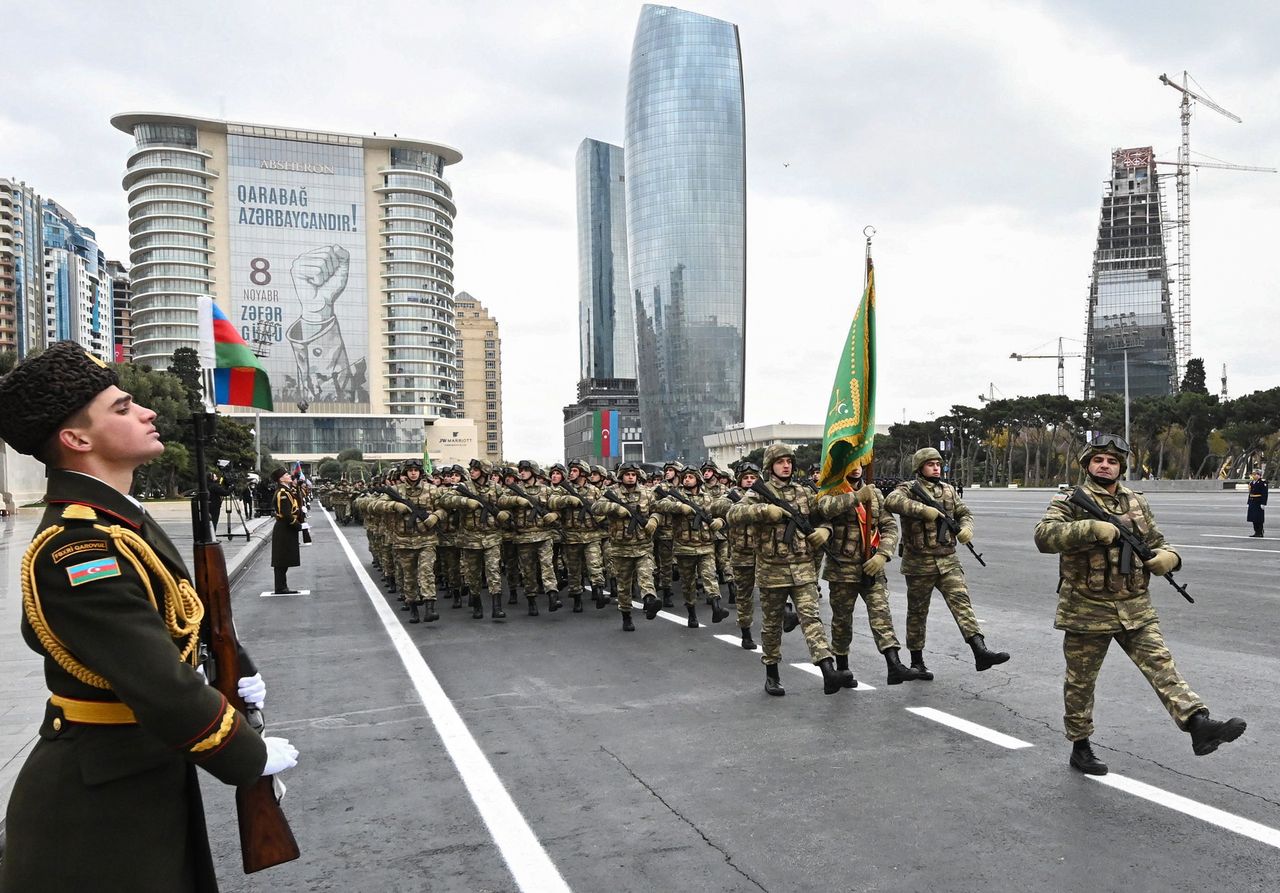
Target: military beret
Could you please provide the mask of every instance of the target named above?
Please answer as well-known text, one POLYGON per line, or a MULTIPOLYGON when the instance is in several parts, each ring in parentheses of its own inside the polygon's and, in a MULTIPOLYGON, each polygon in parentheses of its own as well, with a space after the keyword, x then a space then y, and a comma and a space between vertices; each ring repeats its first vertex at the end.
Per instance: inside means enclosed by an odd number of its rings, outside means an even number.
POLYGON ((0 380, 0 437, 20 453, 34 455, 65 421, 104 390, 119 383, 117 372, 73 341, 60 341, 38 355, 25 360, 0 380))

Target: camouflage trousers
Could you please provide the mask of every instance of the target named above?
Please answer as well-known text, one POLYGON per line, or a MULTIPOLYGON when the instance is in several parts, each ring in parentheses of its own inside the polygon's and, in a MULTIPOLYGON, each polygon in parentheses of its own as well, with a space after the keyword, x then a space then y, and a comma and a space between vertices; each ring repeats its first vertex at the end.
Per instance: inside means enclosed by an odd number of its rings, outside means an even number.
POLYGON ((955 567, 943 573, 906 576, 907 602, 906 638, 908 650, 924 650, 926 636, 926 627, 932 592, 935 587, 942 595, 966 641, 981 632, 972 608, 962 569, 955 567))
POLYGON ((463 581, 473 595, 481 592, 485 587, 482 582, 487 583, 490 592, 496 594, 502 593, 501 558, 500 544, 489 547, 479 548, 464 547, 460 549, 463 581))
POLYGON ((748 628, 752 626, 754 618, 755 588, 755 565, 733 565, 734 579, 736 583, 736 604, 738 627, 743 628, 748 628))
POLYGON ((558 583, 553 562, 553 548, 550 540, 542 540, 537 542, 517 544, 520 570, 526 596, 536 592, 540 581, 543 588, 548 592, 558 591, 558 583))
POLYGON ((462 585, 460 554, 458 547, 450 545, 439 545, 437 549, 437 572, 439 585, 443 588, 456 589, 462 585))
POLYGON ((831 628, 832 650, 836 655, 848 655, 853 634, 852 623, 857 601, 860 596, 866 605, 869 626, 873 635, 877 651, 882 653, 890 648, 901 648, 894 630, 888 596, 887 579, 882 574, 873 581, 828 581, 832 614, 831 628))
POLYGON ((379 541, 379 563, 384 575, 394 580, 398 589, 400 588, 398 571, 393 541, 388 536, 379 541))
POLYGON ((640 598, 655 594, 654 581, 654 564, 652 556, 647 553, 637 557, 613 556, 614 569, 617 581, 617 598, 620 612, 630 612, 632 607, 632 595, 633 585, 638 586, 640 598))
POLYGON ((599 540, 582 543, 564 543, 564 557, 567 571, 568 589, 571 593, 582 592, 584 583, 584 571, 586 581, 593 585, 603 585, 605 578, 599 540))
POLYGON ((694 606, 697 598, 697 583, 701 581, 707 598, 718 597, 719 591, 714 554, 710 552, 699 554, 678 554, 674 556, 680 575, 681 588, 686 606, 694 606))
POLYGON ((415 603, 436 599, 436 584, 434 570, 436 547, 433 543, 419 548, 396 548, 397 579, 407 602, 415 603))
POLYGON ((674 561, 674 543, 672 539, 654 539, 654 554, 656 583, 658 587, 665 590, 670 588, 672 584, 672 573, 674 561))
POLYGON ((1066 671, 1064 683, 1064 732, 1069 740, 1075 741, 1089 737, 1094 733, 1093 715, 1095 683, 1113 637, 1147 679, 1167 711, 1179 728, 1184 729, 1188 719, 1206 705, 1190 688, 1177 669, 1156 622, 1136 629, 1110 633, 1095 633, 1065 632, 1063 648, 1066 661, 1066 671))
POLYGON ((501 544, 500 549, 502 569, 506 577, 507 585, 511 592, 516 592, 521 581, 521 568, 519 558, 519 546, 513 541, 504 539, 501 544))
POLYGON ((616 577, 616 573, 613 568, 612 546, 609 540, 606 538, 597 541, 600 550, 603 572, 607 579, 616 577))
POLYGON ((812 663, 816 664, 832 656, 823 625, 818 612, 818 587, 816 583, 807 583, 789 587, 773 588, 760 588, 760 598, 762 617, 761 643, 762 647, 762 662, 766 665, 777 665, 781 660, 782 627, 785 602, 790 595, 800 621, 812 663))
POLYGON ((716 540, 715 545, 715 559, 716 571, 720 579, 726 583, 734 582, 734 570, 730 560, 730 552, 727 540, 716 540))

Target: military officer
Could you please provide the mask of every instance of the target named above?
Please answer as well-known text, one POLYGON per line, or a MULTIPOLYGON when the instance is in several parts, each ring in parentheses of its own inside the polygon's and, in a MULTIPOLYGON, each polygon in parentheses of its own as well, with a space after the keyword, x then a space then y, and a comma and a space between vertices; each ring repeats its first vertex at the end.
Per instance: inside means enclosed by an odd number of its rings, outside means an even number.
POLYGON ((491 618, 496 621, 507 617, 502 607, 501 542, 501 526, 510 521, 510 513, 496 506, 500 493, 489 481, 492 465, 486 460, 474 457, 469 464, 469 479, 457 485, 454 490, 439 494, 438 503, 442 509, 460 511, 460 522, 455 539, 461 551, 462 570, 466 586, 470 592, 474 619, 484 619, 482 593, 487 584, 491 605, 491 618))
POLYGON ((625 631, 635 631, 631 616, 633 586, 639 588, 647 620, 655 618, 663 604, 656 598, 654 582, 653 537, 659 523, 658 515, 652 512, 656 501, 652 491, 639 485, 640 468, 634 463, 626 461, 618 470, 619 484, 608 491, 605 498, 597 501, 593 510, 598 517, 608 517, 611 554, 617 581, 615 589, 625 631), (607 495, 611 494, 618 502, 611 501, 607 495))
POLYGON ((1055 628, 1063 630, 1066 671, 1064 684, 1065 736, 1074 743, 1069 765, 1087 774, 1104 775, 1109 769, 1092 751, 1094 688, 1110 643, 1115 640, 1146 677, 1175 724, 1190 735, 1195 755, 1211 754, 1220 744, 1236 740, 1246 730, 1246 722, 1238 717, 1222 721, 1211 719, 1206 705, 1182 678, 1164 641, 1148 588, 1150 578, 1179 570, 1182 558, 1166 543, 1145 498, 1119 483, 1129 459, 1128 443, 1116 434, 1096 434, 1078 457, 1087 479, 1080 485, 1083 495, 1125 522, 1127 529, 1137 532, 1154 553, 1145 563, 1135 561, 1129 574, 1123 573, 1116 525, 1094 519, 1065 493, 1054 498, 1035 530, 1034 540, 1041 553, 1059 553, 1059 589, 1055 628))
MULTIPOLYGON (((778 668, 781 657, 783 606, 788 598, 794 601, 812 661, 822 671, 825 694, 835 694, 848 684, 852 674, 836 670, 818 609, 818 588, 813 555, 823 547, 831 533, 830 525, 817 525, 809 536, 801 535, 789 520, 783 507, 774 504, 752 489, 727 514, 730 524, 752 524, 756 545, 756 580, 761 592, 763 662, 766 668, 765 691, 772 696, 785 695, 778 668)), ((764 455, 765 486, 773 498, 804 518, 810 516, 814 501, 814 493, 800 483, 794 467, 795 450, 787 444, 775 443, 766 448, 764 455)))
POLYGON ((285 468, 280 467, 273 471, 270 478, 277 488, 273 498, 274 520, 272 539, 271 565, 274 570, 274 593, 279 594, 296 594, 298 590, 289 589, 286 578, 288 569, 300 565, 300 551, 298 537, 303 521, 303 512, 290 474, 285 468))
MULTIPOLYGON (((752 524, 729 524, 725 529, 733 575, 737 585, 736 609, 742 648, 755 651, 757 647, 752 635, 755 597, 755 544, 752 524)), ((712 511, 718 517, 726 518, 729 511, 752 486, 759 477, 759 468, 752 463, 742 461, 736 469, 738 487, 727 491, 725 496, 712 503, 712 511)))
POLYGON ((906 577, 908 612, 906 633, 913 667, 923 681, 934 679, 923 660, 927 620, 932 591, 935 587, 943 596, 963 636, 974 654, 976 669, 982 671, 1009 660, 1009 653, 990 651, 974 614, 961 563, 956 555, 956 544, 969 543, 973 533, 972 515, 952 486, 941 480, 941 456, 936 449, 922 448, 913 455, 914 478, 899 484, 886 499, 885 506, 903 519, 901 572, 906 577), (959 525, 959 533, 953 538, 942 522, 942 512, 918 500, 911 491, 917 484, 932 500, 940 504, 959 525))
POLYGON ((884 508, 884 498, 876 486, 863 483, 863 468, 859 466, 846 475, 851 491, 819 497, 817 513, 831 522, 833 532, 825 547, 826 559, 821 578, 828 580, 832 613, 831 632, 837 670, 848 670, 854 611, 859 597, 865 602, 870 628, 878 651, 884 655, 888 671, 887 684, 894 685, 920 678, 917 671, 903 666, 899 657, 900 644, 895 633, 889 604, 885 564, 890 561, 898 540, 898 528, 891 513, 884 508))
MULTIPOLYGON (((42 659, 50 697, 35 745, 17 777, 6 811, 7 844, 0 876, 3 890, 206 891, 217 889, 196 766, 229 785, 244 785, 295 765, 297 752, 284 738, 261 738, 241 713, 196 670, 204 613, 183 559, 158 523, 128 494, 135 468, 163 453, 153 413, 120 388, 116 372, 72 342, 63 341, 22 363, 0 381, 0 436, 13 450, 39 458, 47 467, 47 508, 22 562, 23 639, 42 659)), ((265 686, 256 674, 239 680, 239 695, 256 706, 265 696, 265 686)))
POLYGON ((655 510, 668 517, 673 536, 674 556, 679 568, 682 590, 688 618, 687 624, 691 629, 699 626, 696 610, 697 584, 701 583, 712 608, 712 623, 720 623, 730 612, 722 607, 715 570, 715 533, 724 528, 723 518, 711 518, 708 523, 713 500, 711 496, 702 492, 703 480, 697 469, 691 466, 684 469, 680 478, 683 501, 670 494, 656 503, 655 510))

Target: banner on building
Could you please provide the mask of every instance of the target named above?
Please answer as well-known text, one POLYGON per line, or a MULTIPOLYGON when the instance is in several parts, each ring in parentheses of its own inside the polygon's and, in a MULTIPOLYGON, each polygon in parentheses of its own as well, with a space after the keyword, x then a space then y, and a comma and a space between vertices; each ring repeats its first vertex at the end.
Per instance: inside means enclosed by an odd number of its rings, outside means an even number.
POLYGON ((620 411, 614 410, 600 410, 593 412, 594 430, 593 442, 594 446, 593 455, 602 459, 618 458, 621 448, 620 423, 620 411))
POLYGON ((364 160, 362 148, 236 135, 229 135, 227 183, 230 231, 231 284, 228 318, 248 344, 268 347, 262 360, 270 377, 275 401, 282 404, 326 404, 332 409, 367 413, 369 406, 369 355, 364 160))

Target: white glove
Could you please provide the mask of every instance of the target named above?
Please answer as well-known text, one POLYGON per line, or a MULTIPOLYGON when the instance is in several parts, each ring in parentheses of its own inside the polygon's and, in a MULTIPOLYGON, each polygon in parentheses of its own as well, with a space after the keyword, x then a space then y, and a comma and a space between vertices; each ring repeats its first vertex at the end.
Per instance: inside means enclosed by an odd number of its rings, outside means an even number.
POLYGON ((297 766, 298 750, 289 743, 288 739, 277 737, 264 737, 267 750, 267 760, 262 772, 262 776, 272 776, 291 768, 297 766))
POLYGON ((243 677, 238 680, 238 695, 249 705, 261 709, 264 705, 266 690, 265 682, 262 678, 260 673, 256 673, 253 677, 243 677))

